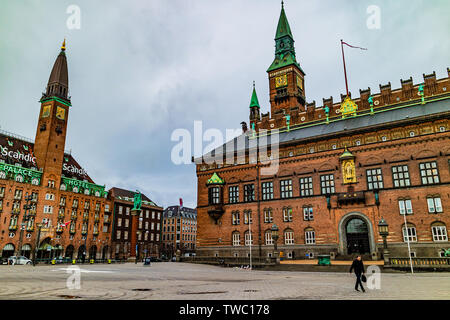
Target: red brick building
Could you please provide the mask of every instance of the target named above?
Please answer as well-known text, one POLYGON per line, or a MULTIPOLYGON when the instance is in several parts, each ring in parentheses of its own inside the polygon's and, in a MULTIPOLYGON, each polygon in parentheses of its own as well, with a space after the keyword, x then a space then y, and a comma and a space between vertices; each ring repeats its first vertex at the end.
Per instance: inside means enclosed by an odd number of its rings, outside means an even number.
POLYGON ((272 255, 274 248, 270 230, 274 223, 279 229, 278 248, 287 259, 311 257, 321 254, 344 257, 358 252, 380 258, 383 244, 378 225, 382 217, 389 224, 388 246, 392 256, 408 256, 407 245, 409 240, 413 254, 419 257, 438 257, 442 248, 449 248, 448 229, 450 222, 450 122, 450 69, 446 78, 436 80, 436 73, 425 75, 422 83, 414 84, 412 79, 401 80, 401 88, 392 89, 390 84, 380 86, 380 91, 372 93, 370 88, 360 91, 360 97, 352 99, 343 94, 339 103, 333 102, 333 98, 324 99, 320 105, 306 102, 304 88, 305 74, 296 59, 293 37, 283 8, 281 12, 275 39, 275 58, 268 70, 271 113, 261 114, 255 88, 252 95, 250 106, 250 130, 245 129, 242 135, 196 160, 198 183, 198 219, 197 256, 248 256, 251 244, 254 257, 272 255), (256 157, 256 150, 267 146, 267 162, 263 152, 256 157), (277 169, 267 174, 269 166, 277 169))

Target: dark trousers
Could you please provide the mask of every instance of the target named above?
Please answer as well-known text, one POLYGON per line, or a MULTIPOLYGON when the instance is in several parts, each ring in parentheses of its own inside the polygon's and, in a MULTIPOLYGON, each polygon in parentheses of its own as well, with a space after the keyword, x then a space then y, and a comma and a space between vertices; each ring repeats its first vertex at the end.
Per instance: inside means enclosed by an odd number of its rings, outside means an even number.
POLYGON ((358 285, 360 285, 362 291, 365 291, 363 285, 362 286, 361 275, 363 274, 359 273, 356 273, 356 277, 355 290, 358 290, 358 285))

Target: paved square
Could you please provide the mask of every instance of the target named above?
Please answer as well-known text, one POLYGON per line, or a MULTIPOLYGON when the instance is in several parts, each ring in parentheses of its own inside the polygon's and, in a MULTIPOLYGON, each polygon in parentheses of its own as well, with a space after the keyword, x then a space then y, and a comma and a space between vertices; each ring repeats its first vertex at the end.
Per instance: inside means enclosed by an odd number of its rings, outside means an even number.
POLYGON ((288 299, 450 299, 450 273, 417 273, 413 275, 401 273, 381 273, 381 290, 367 290, 364 294, 353 290, 355 276, 347 273, 335 273, 268 271, 249 270, 183 263, 167 262, 160 262, 147 266, 132 263, 105 265, 81 265, 81 289, 68 289, 65 284, 70 274, 66 272, 70 265, 20 266, 0 266, 0 299, 109 299, 196 300, 249 300, 288 299))

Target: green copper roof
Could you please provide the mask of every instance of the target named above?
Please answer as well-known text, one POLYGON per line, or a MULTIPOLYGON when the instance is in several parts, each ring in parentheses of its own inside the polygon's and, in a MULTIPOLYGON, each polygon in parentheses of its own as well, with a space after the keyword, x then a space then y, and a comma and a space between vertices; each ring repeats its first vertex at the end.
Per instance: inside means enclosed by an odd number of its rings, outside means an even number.
POLYGON ((214 172, 214 173, 210 179, 208 179, 207 184, 224 184, 224 180, 220 178, 217 174, 217 173, 214 172))
POLYGON ((304 73, 300 66, 296 60, 295 56, 288 52, 287 54, 279 56, 276 56, 273 62, 267 71, 268 72, 272 71, 279 68, 294 64, 295 65, 304 73))
POLYGON ((255 107, 261 108, 260 107, 259 102, 257 96, 254 84, 253 87, 253 91, 250 104, 250 108, 255 107))
POLYGON ((282 4, 282 8, 278 24, 276 32, 275 40, 285 36, 289 36, 292 38, 293 38, 289 24, 285 13, 284 7, 282 4))
POLYGON ((345 151, 344 152, 340 157, 341 159, 344 158, 351 158, 355 156, 349 151, 348 151, 347 147, 345 147, 345 151))

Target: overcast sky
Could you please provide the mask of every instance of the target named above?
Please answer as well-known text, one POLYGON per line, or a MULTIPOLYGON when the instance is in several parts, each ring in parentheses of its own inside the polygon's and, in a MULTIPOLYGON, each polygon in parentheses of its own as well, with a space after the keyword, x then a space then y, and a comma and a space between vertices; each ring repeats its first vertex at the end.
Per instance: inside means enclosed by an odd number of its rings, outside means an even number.
MULTIPOLYGON (((66 146, 97 184, 140 190, 160 206, 176 205, 181 196, 186 206, 196 207, 197 185, 194 165, 174 165, 170 159, 171 150, 176 143, 169 140, 174 129, 183 128, 193 131, 194 120, 203 120, 203 128, 236 129, 241 121, 247 121, 253 79, 263 113, 269 111, 267 69, 274 59, 274 38, 281 7, 279 0, 185 0, 109 1, 55 0, 27 1, 3 0, 0 15, 0 128, 34 139, 40 105, 38 101, 45 89, 52 66, 59 52, 62 40, 66 36, 70 94, 72 98, 66 146), (69 29, 66 21, 73 15, 66 12, 69 5, 77 5, 81 11, 81 29, 69 29)), ((343 39, 352 45, 366 47, 368 51, 346 49, 349 84, 353 97, 359 96, 359 89, 371 88, 373 92, 379 92, 379 84, 391 83, 393 88, 400 88, 400 80, 413 76, 414 83, 423 82, 422 74, 436 73, 438 78, 444 78, 450 65, 450 7, 447 0, 418 1, 406 0, 385 1, 285 0, 285 9, 295 41, 297 59, 306 74, 305 87, 307 101, 322 105, 322 99, 332 96, 336 102, 345 88, 339 40, 343 39), (377 5, 380 9, 380 29, 369 29, 367 7, 377 5)))

